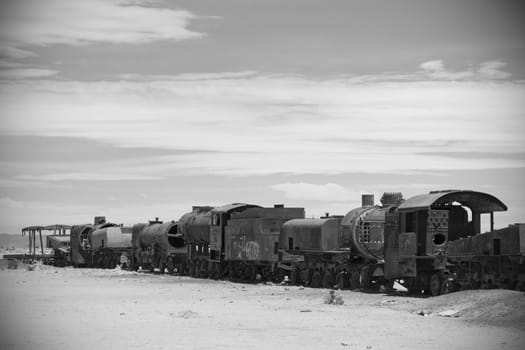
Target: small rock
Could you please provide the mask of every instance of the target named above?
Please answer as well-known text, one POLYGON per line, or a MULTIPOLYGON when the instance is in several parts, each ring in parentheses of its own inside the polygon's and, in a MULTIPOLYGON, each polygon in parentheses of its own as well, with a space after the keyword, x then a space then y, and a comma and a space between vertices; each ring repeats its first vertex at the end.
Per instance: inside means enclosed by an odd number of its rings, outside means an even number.
POLYGON ((446 310, 438 313, 439 316, 448 317, 459 317, 459 311, 455 310, 446 310))
POLYGON ((418 310, 417 313, 418 315, 423 316, 427 316, 431 314, 431 312, 427 310, 418 310))
POLYGON ((344 346, 348 346, 348 343, 342 342, 341 341, 341 345, 344 346))

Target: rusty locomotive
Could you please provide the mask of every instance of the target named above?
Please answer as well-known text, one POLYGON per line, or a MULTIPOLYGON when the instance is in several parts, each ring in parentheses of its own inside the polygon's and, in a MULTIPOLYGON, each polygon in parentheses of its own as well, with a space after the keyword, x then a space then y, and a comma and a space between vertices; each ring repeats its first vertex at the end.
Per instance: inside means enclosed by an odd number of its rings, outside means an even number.
POLYGON ((71 232, 71 259, 74 266, 114 267, 123 258, 129 268, 172 273, 202 278, 227 279, 238 281, 280 281, 316 287, 377 290, 381 288, 390 289, 396 280, 413 293, 425 293, 436 295, 462 288, 497 287, 525 289, 525 224, 515 224, 503 229, 494 230, 494 213, 508 208, 497 198, 482 192, 454 190, 444 190, 412 197, 405 200, 401 193, 385 193, 377 206, 371 195, 363 195, 361 207, 353 209, 343 216, 327 216, 317 219, 307 219, 303 208, 287 208, 282 205, 266 208, 251 204, 239 203, 216 207, 208 206, 196 206, 177 221, 163 223, 157 219, 146 224, 137 224, 130 228, 108 223, 102 218, 96 218, 94 225, 73 225, 71 232), (481 217, 490 219, 490 231, 481 233, 481 217))
POLYGON ((122 255, 128 256, 132 256, 134 250, 131 239, 131 227, 126 227, 112 223, 107 222, 105 217, 101 216, 96 216, 93 224, 75 225, 71 227, 70 240, 70 257, 72 265, 76 267, 87 267, 114 268, 121 263, 122 255))

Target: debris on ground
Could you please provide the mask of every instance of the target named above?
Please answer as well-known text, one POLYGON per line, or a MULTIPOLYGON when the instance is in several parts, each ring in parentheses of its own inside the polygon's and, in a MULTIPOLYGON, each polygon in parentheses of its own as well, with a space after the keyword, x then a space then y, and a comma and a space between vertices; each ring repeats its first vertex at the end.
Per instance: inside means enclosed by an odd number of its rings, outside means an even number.
POLYGON ((459 311, 457 310, 444 310, 446 311, 439 312, 438 315, 444 317, 459 317, 459 311))
POLYGON ((324 303, 326 304, 343 305, 344 303, 342 296, 343 295, 337 294, 336 295, 335 290, 330 290, 328 295, 325 298, 324 303))
POLYGON ((432 314, 432 312, 427 310, 418 310, 417 313, 418 315, 423 316, 430 316, 428 315, 432 314))

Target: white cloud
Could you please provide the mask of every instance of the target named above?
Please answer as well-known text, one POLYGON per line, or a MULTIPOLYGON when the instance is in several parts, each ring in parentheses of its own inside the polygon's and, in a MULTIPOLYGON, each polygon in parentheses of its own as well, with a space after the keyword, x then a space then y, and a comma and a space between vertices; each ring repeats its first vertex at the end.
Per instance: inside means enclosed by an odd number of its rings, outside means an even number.
POLYGON ((485 77, 489 79, 502 79, 509 78, 510 74, 502 70, 506 65, 506 63, 501 61, 488 61, 480 64, 478 71, 481 74, 485 77))
POLYGON ((345 201, 351 199, 356 199, 354 198, 360 194, 334 183, 320 184, 302 183, 284 183, 270 186, 271 189, 284 192, 286 198, 293 199, 300 199, 324 201, 345 201))
MULTIPOLYGON (((423 73, 421 78, 441 80, 499 80, 509 78, 510 74, 502 70, 506 65, 506 63, 501 61, 488 61, 480 63, 477 68, 473 67, 470 67, 464 70, 456 71, 447 70, 443 60, 432 60, 422 63, 420 67, 423 73)), ((418 78, 414 76, 413 79, 418 78)))
POLYGON ((49 45, 56 44, 81 45, 93 42, 114 43, 142 43, 160 40, 183 40, 203 37, 202 33, 192 31, 187 28, 189 23, 195 16, 188 11, 146 6, 151 4, 147 1, 136 1, 130 2, 99 0, 81 1, 55 0, 12 0, 7 4, 3 4, 1 19, 1 42, 11 50, 11 57, 27 57, 28 53, 20 47, 31 45, 49 45))
MULTIPOLYGON (((377 172, 431 171, 442 169, 469 169, 519 167, 524 165, 521 159, 462 159, 414 154, 427 151, 447 151, 506 152, 523 148, 525 97, 525 85, 510 82, 460 81, 382 81, 361 83, 354 80, 312 80, 296 76, 268 76, 241 72, 237 75, 231 73, 217 74, 211 79, 168 78, 159 81, 77 82, 40 80, 29 82, 21 80, 0 85, 0 111, 3 116, 0 126, 0 133, 7 134, 66 136, 93 138, 121 146, 154 147, 183 150, 211 150, 215 153, 180 154, 131 163, 118 162, 119 174, 131 174, 148 178, 165 177, 178 173, 208 173, 234 175, 268 174, 281 172, 326 174, 356 171, 377 172)), ((59 170, 66 174, 72 172, 68 168, 59 170)))
POLYGON ((433 61, 428 61, 421 64, 420 67, 425 71, 435 72, 438 71, 443 71, 444 69, 444 65, 443 60, 431 60, 433 61))

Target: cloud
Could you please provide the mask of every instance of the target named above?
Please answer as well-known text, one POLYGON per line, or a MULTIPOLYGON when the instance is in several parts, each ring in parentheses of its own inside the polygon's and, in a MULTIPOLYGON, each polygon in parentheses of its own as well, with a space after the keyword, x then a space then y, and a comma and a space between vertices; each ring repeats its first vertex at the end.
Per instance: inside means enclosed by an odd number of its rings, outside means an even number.
POLYGON ((35 57, 36 55, 35 53, 25 50, 14 47, 6 46, 0 46, 0 59, 19 59, 31 57, 35 57))
POLYGON ((509 78, 510 74, 502 70, 507 64, 501 61, 488 61, 480 64, 478 69, 478 73, 489 79, 502 79, 509 78))
POLYGON ((20 202, 12 199, 8 197, 0 197, 0 208, 19 209, 24 208, 24 207, 23 203, 20 202))
POLYGON ((149 180, 161 180, 164 178, 157 176, 150 176, 134 174, 120 173, 109 173, 95 172, 88 170, 76 173, 56 173, 37 175, 21 175, 16 178, 21 180, 40 181, 126 181, 149 180))
POLYGON ((191 12, 153 6, 150 1, 118 1, 92 0, 88 2, 60 0, 12 0, 2 4, 1 27, 1 41, 5 46, 3 50, 15 58, 22 58, 32 54, 22 48, 26 46, 63 44, 70 45, 82 45, 95 42, 104 43, 121 43, 125 44, 144 43, 160 40, 185 40, 203 37, 202 33, 192 31, 187 28, 189 23, 195 16, 191 12))
MULTIPOLYGON (((0 134, 79 137, 120 147, 177 150, 176 154, 152 152, 151 159, 141 160, 121 156, 126 152, 115 153, 119 167, 125 167, 127 173, 150 177, 167 177, 171 174, 217 174, 239 176, 260 174, 293 173, 332 174, 355 171, 370 172, 430 172, 442 169, 514 168, 524 166, 524 159, 485 159, 478 157, 459 159, 442 154, 429 156, 423 152, 505 152, 523 149, 525 85, 511 82, 430 80, 424 81, 389 81, 361 82, 345 79, 313 80, 298 76, 251 74, 241 72, 237 75, 229 73, 216 74, 213 79, 193 79, 175 77, 156 80, 84 82, 39 80, 30 82, 22 80, 0 84, 0 134), (185 152, 204 148, 210 152, 185 152)), ((60 169, 69 174, 71 169, 60 169)))
POLYGON ((452 71, 445 69, 445 65, 443 60, 433 60, 422 63, 420 66, 424 77, 439 80, 501 80, 510 77, 510 74, 502 70, 506 65, 506 63, 502 61, 488 61, 480 63, 477 68, 471 67, 461 71, 452 71))
POLYGON ((356 193, 344 187, 334 183, 321 184, 301 183, 284 183, 270 186, 271 189, 284 192, 285 197, 291 199, 300 199, 324 201, 345 201, 352 198, 352 199, 356 197, 356 193))
POLYGON ((0 80, 28 79, 29 78, 40 78, 49 77, 57 74, 59 72, 55 70, 35 68, 18 68, 16 69, 6 69, 0 70, 0 80))
POLYGON ((444 65, 443 60, 435 60, 431 61, 428 61, 421 64, 420 67, 425 71, 430 72, 443 71, 444 69, 444 65))
POLYGON ((256 76, 259 73, 255 71, 241 71, 239 72, 229 72, 207 73, 188 73, 173 75, 154 75, 132 74, 125 74, 119 75, 119 78, 131 81, 171 81, 175 80, 180 81, 188 81, 211 80, 223 80, 242 79, 256 76))

